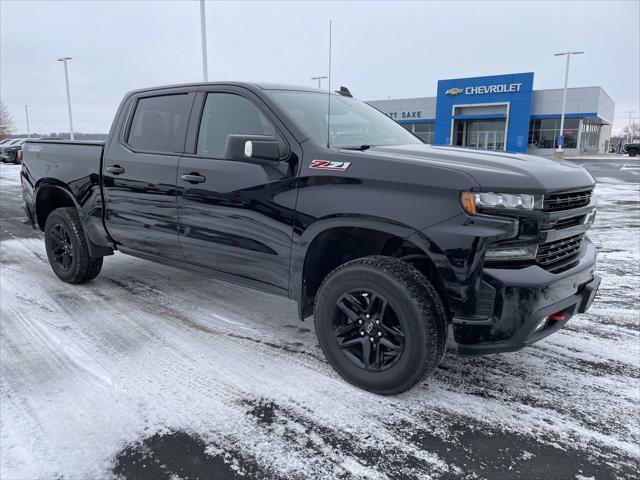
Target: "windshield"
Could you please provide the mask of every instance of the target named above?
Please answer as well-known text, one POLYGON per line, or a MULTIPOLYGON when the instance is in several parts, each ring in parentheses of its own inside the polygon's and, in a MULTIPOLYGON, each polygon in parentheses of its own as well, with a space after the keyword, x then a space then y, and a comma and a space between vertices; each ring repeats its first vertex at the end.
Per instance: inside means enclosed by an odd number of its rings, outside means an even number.
POLYGON ((352 98, 331 94, 331 117, 328 143, 327 138, 328 95, 321 92, 317 92, 282 90, 269 90, 270 94, 314 141, 321 145, 328 145, 335 148, 367 148, 371 146, 381 146, 424 143, 401 126, 376 109, 363 102, 352 98))

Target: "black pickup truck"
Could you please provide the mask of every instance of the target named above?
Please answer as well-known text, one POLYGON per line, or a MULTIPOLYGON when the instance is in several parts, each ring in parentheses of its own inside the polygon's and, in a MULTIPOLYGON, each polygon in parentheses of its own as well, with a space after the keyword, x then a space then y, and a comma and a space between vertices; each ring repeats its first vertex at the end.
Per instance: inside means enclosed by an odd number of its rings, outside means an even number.
POLYGON ((516 351, 558 330, 575 314, 588 310, 601 280, 595 274, 596 248, 585 235, 595 218, 594 178, 578 165, 533 156, 429 146, 379 111, 351 97, 346 88, 336 94, 296 87, 239 83, 205 83, 139 90, 127 94, 118 110, 107 142, 30 141, 26 144, 21 175, 25 207, 33 226, 43 230, 48 257, 55 274, 67 283, 84 283, 98 276, 104 257, 116 251, 200 272, 290 298, 298 303, 300 320, 313 314, 319 345, 335 370, 351 383, 379 394, 394 394, 409 389, 440 363, 450 329, 459 353, 471 355, 516 351))
POLYGON ((624 146, 624 151, 631 157, 635 157, 640 151, 640 143, 635 142, 637 143, 626 143, 624 146))

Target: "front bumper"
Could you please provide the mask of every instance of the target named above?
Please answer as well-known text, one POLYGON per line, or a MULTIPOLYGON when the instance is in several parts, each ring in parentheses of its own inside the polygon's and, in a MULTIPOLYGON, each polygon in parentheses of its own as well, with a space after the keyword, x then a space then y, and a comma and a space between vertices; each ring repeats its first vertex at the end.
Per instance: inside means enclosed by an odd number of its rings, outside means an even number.
POLYGON ((493 314, 487 319, 479 319, 457 317, 453 317, 453 330, 459 353, 466 355, 479 355, 515 351, 536 342, 560 329, 573 315, 584 312, 590 307, 600 283, 600 278, 594 274, 596 262, 596 248, 586 237, 581 254, 571 269, 556 275, 536 265, 517 269, 495 268, 485 268, 481 279, 495 291, 493 299, 493 314), (535 331, 537 325, 545 318, 556 313, 563 313, 565 320, 561 321, 550 320, 542 330, 535 331))

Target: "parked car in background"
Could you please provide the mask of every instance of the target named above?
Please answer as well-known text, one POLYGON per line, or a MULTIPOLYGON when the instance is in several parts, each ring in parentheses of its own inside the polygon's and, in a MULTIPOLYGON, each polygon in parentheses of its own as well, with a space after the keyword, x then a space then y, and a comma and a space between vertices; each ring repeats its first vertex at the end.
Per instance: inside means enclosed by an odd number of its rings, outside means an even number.
POLYGON ((2 158, 2 155, 4 148, 12 143, 17 141, 19 139, 13 138, 7 138, 0 141, 0 158, 2 158))
POLYGON ((26 138, 20 138, 18 139, 14 139, 10 142, 8 142, 0 147, 0 160, 5 163, 21 163, 22 159, 22 151, 26 138))
POLYGON ((636 142, 632 143, 626 143, 624 146, 624 150, 630 157, 634 157, 640 153, 640 143, 636 142))
POLYGON ((20 139, 15 138, 11 138, 11 139, 2 140, 4 141, 0 144, 0 159, 3 163, 9 161, 5 155, 5 149, 9 147, 15 143, 17 143, 20 139))

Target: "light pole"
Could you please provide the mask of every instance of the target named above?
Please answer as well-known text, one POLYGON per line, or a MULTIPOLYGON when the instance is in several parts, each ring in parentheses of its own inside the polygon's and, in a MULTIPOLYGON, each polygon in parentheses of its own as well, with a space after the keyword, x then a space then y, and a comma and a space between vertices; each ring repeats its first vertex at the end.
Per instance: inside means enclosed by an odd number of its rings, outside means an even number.
POLYGON ((563 152, 564 134, 563 136, 564 128, 564 124, 566 104, 569 69, 571 55, 577 55, 585 53, 581 51, 568 51, 554 54, 554 56, 567 56, 566 65, 565 78, 563 96, 561 116, 560 129, 560 135, 561 139, 558 143, 558 147, 557 152, 561 153, 563 152))
POLYGON ((74 141, 74 132, 72 119, 72 115, 70 93, 69 85, 68 72, 67 61, 72 59, 72 57, 61 57, 56 60, 64 63, 64 67, 66 88, 67 100, 68 112, 70 128, 70 139, 74 141))
POLYGON ((627 139, 627 143, 631 143, 633 139, 632 137, 631 128, 632 118, 632 114, 636 112, 634 111, 626 111, 625 113, 629 114, 628 115, 628 126, 627 139))
POLYGON ((329 77, 325 76, 315 76, 317 77, 312 77, 309 79, 313 80, 317 80, 318 82, 318 89, 322 88, 321 87, 321 83, 322 79, 326 79, 329 77))
POLYGON ((30 138, 30 128, 29 123, 28 106, 30 105, 25 105, 25 110, 27 129, 28 138, 30 138))
POLYGON ((200 9, 201 31, 201 41, 202 59, 203 77, 203 81, 208 82, 208 71, 207 56, 206 33, 206 25, 205 8, 205 4, 204 0, 200 0, 200 9))

